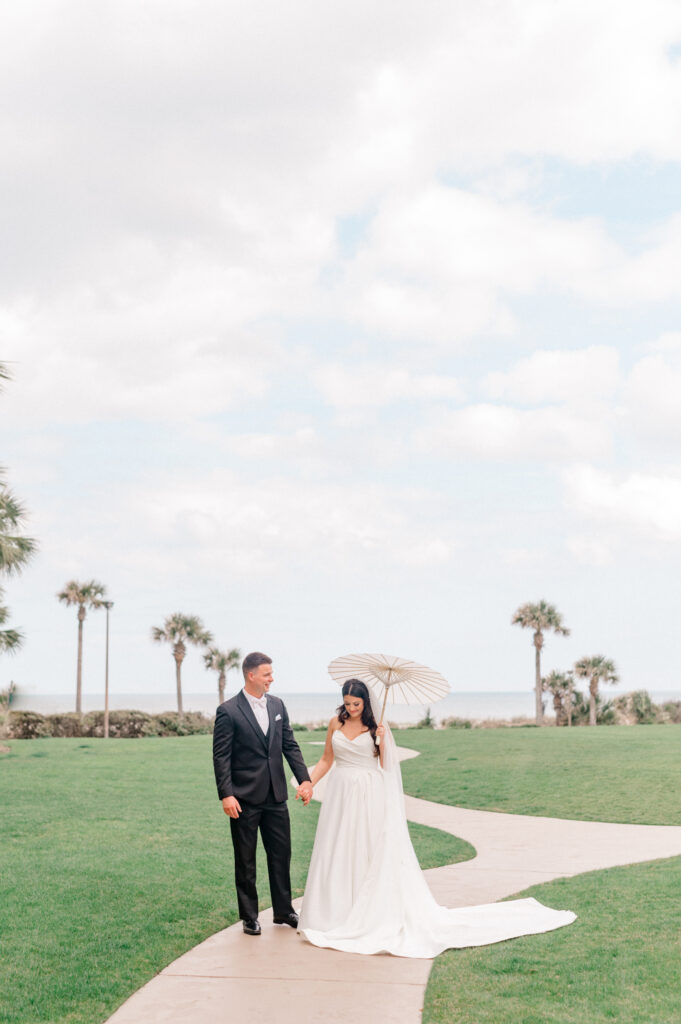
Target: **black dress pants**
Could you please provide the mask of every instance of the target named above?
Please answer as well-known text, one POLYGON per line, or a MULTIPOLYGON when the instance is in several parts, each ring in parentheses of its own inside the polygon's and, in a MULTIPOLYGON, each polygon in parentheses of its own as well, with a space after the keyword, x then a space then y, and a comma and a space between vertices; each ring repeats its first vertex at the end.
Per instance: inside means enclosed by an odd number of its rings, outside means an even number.
POLYGON ((240 801, 242 810, 238 818, 230 818, 230 823, 235 863, 235 878, 239 913, 241 920, 255 920, 258 916, 258 898, 256 886, 256 853, 258 828, 261 834, 266 854, 270 889, 274 917, 284 917, 292 912, 290 873, 291 848, 289 812, 286 802, 275 802, 271 790, 268 799, 263 805, 249 805, 240 801))

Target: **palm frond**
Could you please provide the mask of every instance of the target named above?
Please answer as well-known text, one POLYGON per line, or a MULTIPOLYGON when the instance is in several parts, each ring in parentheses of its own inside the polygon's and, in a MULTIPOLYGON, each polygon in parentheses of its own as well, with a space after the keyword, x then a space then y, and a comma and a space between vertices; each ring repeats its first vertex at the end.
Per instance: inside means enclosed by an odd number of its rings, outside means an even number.
POLYGON ((528 602, 520 606, 513 615, 511 621, 511 625, 518 625, 524 628, 530 628, 538 632, 549 630, 561 635, 569 635, 569 629, 564 626, 561 615, 555 606, 543 600, 535 603, 528 602))
POLYGON ((6 487, 0 484, 0 571, 10 574, 17 572, 25 565, 37 548, 36 541, 20 533, 22 522, 26 514, 24 507, 6 487))
POLYGON ((7 653, 16 653, 23 644, 25 637, 21 631, 14 629, 0 630, 0 652, 7 653))
POLYGON ((77 605, 96 609, 102 607, 106 596, 106 586, 93 579, 84 583, 74 580, 69 581, 57 595, 58 600, 68 605, 77 605))
POLYGON ((166 617, 162 627, 152 627, 151 634, 152 640, 158 642, 167 642, 173 645, 180 643, 191 643, 198 646, 208 646, 213 640, 212 634, 206 629, 198 616, 190 616, 177 612, 166 617))

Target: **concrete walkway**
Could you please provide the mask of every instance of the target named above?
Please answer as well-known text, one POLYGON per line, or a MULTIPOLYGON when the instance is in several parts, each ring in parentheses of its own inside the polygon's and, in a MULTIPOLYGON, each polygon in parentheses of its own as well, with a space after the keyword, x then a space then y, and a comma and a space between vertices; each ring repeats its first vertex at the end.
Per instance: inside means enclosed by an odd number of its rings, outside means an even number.
MULTIPOLYGON (((227 1024, 274 1019, 280 1024, 377 1024, 418 1024, 432 961, 341 953, 309 945, 287 926, 273 926, 271 910, 259 914, 264 933, 258 938, 244 936, 240 923, 219 932, 175 961, 123 1004, 109 1020, 111 1024, 227 1024), (350 996, 350 989, 364 993, 360 1003, 350 996)), ((448 832, 469 841, 478 851, 474 860, 426 871, 427 880, 438 903, 451 907, 493 902, 538 883, 600 869, 681 855, 681 826, 645 826, 573 821, 469 810, 406 797, 408 819, 448 832)), ((419 753, 400 749, 403 759, 419 753)), ((324 797, 319 785, 315 796, 324 797)))

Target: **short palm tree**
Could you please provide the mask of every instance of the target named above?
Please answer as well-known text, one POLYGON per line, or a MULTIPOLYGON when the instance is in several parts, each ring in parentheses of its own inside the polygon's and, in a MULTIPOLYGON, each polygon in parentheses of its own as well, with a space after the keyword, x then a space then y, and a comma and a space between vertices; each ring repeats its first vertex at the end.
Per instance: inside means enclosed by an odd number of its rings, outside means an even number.
POLYGON ((178 714, 183 715, 181 679, 181 666, 186 654, 186 644, 190 643, 197 646, 208 646, 212 641, 212 635, 197 616, 188 616, 181 613, 175 613, 166 617, 163 627, 152 627, 151 633, 152 641, 171 644, 173 657, 176 665, 176 679, 178 714))
POLYGON ((614 662, 602 655, 585 657, 576 662, 574 670, 577 676, 589 679, 589 725, 594 727, 597 723, 597 717, 596 700, 598 692, 599 683, 616 684, 619 680, 614 662))
POLYGON ((572 673, 568 672, 559 672, 554 670, 546 677, 542 679, 543 691, 552 693, 556 726, 572 725, 572 711, 574 680, 572 673))
POLYGON ((239 649, 232 649, 228 651, 222 651, 216 647, 210 647, 206 653, 204 653, 203 658, 206 669, 216 671, 218 675, 219 704, 223 703, 225 699, 226 673, 232 669, 238 668, 241 660, 241 653, 239 649))
POLYGON ((544 644, 544 632, 550 630, 560 635, 569 635, 569 629, 563 626, 561 615, 553 605, 542 600, 537 603, 527 603, 518 608, 512 618, 511 622, 525 628, 531 628, 533 632, 533 643, 535 647, 535 716, 537 725, 542 726, 543 720, 541 661, 541 651, 544 644))
POLYGON ((86 617, 87 609, 98 609, 103 607, 106 594, 106 587, 94 579, 83 583, 73 580, 68 582, 63 589, 57 595, 59 601, 69 606, 77 606, 78 635, 77 662, 76 711, 79 715, 82 711, 82 658, 83 636, 83 624, 86 617))

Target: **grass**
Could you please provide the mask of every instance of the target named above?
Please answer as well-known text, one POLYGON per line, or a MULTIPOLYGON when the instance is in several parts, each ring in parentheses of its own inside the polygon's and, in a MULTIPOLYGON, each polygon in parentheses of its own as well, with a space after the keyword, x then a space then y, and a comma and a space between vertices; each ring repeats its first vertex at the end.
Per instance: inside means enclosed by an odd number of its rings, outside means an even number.
MULTIPOLYGON (((10 754, 0 755, 2 790, 2 839, 0 845, 0 928, 3 968, 0 983, 0 1018, 4 1024, 95 1024, 106 1019, 123 1000, 177 956, 238 918, 232 878, 232 856, 228 821, 217 802, 210 758, 210 736, 174 739, 10 741, 10 754)), ((319 808, 290 801, 293 836, 292 882, 295 895, 302 895, 319 808)), ((471 857, 471 846, 435 830, 413 826, 412 837, 424 868, 471 857)), ((258 866, 263 907, 270 905, 262 850, 258 866)), ((305 754, 314 761, 313 746, 305 754)))
POLYGON ((414 796, 466 807, 514 813, 602 821, 649 824, 681 824, 681 729, 673 725, 629 726, 531 729, 429 730, 408 729, 397 733, 399 744, 419 750, 424 755, 402 764, 405 791, 414 796))
POLYGON ((549 906, 574 909, 579 918, 573 925, 545 935, 523 937, 488 947, 446 952, 435 960, 427 988, 423 1017, 424 1024, 629 1024, 677 1024, 681 1018, 681 900, 681 857, 665 861, 593 873, 534 887, 522 895, 532 895, 549 906))
MULTIPOLYGON (((237 918, 227 820, 220 812, 210 772, 209 736, 142 741, 46 740, 11 744, 11 754, 0 756, 3 797, 2 864, 0 868, 0 932, 5 969, 0 986, 2 1024, 94 1024, 105 1019, 122 1000, 176 956, 237 918)), ((481 948, 448 952, 435 960, 424 1007, 424 1024, 677 1024, 681 1017, 681 857, 559 880, 527 891, 548 905, 576 910, 579 920, 571 927, 481 948)), ((409 730, 399 733, 399 743, 422 751, 422 756, 403 764, 405 791, 437 801, 511 812, 651 824, 681 824, 681 731, 671 726, 585 729, 409 730)), ((292 878, 296 895, 302 892, 318 811, 291 801, 294 852, 292 878)), ((412 825, 412 834, 423 867, 467 858, 471 847, 443 834, 412 825)), ((309 763, 318 757, 321 734, 300 733, 299 740, 309 763)))
MULTIPOLYGON (((577 923, 549 934, 521 938, 491 946, 445 953, 435 960, 427 988, 423 1024, 677 1024, 681 1018, 681 857, 587 874, 534 887, 526 892, 552 907, 575 910, 577 923)), ((647 824, 681 824, 681 730, 669 725, 586 729, 410 730, 398 733, 400 744, 422 751, 422 756, 402 764, 406 792, 443 803, 515 813, 647 824)))

